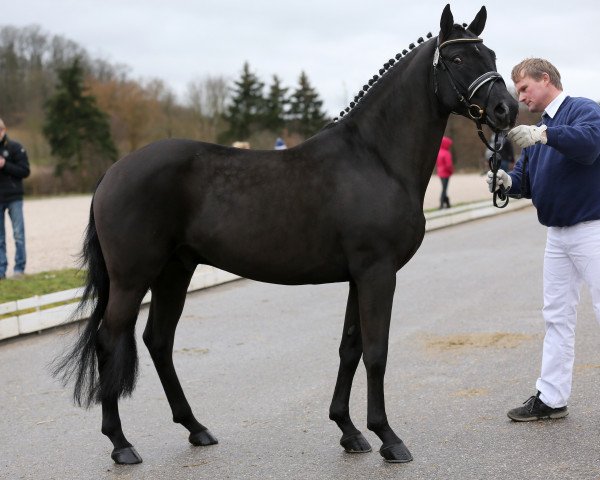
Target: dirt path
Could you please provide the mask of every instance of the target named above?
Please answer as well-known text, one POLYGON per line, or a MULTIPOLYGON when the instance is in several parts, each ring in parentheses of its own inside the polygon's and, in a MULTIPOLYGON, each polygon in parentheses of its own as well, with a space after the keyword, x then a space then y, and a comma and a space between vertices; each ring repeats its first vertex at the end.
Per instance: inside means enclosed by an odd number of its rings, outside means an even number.
MULTIPOLYGON (((24 204, 28 261, 27 262, 26 273, 33 273, 51 270, 76 267, 84 231, 88 220, 91 195, 80 195, 37 199, 26 199, 24 204)), ((448 193, 452 204, 457 204, 490 198, 484 179, 480 174, 456 174, 450 180, 448 193)), ((425 209, 438 207, 441 188, 439 179, 433 176, 427 191, 424 205, 425 209)), ((7 218, 7 223, 9 269, 7 273, 12 274, 14 247, 10 222, 7 218)))

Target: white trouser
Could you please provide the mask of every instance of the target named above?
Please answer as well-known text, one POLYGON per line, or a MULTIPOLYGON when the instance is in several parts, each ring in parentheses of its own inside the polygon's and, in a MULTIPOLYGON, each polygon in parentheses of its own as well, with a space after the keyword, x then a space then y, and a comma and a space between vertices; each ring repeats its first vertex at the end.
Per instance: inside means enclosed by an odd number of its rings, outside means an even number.
POLYGON ((558 408, 566 405, 571 393, 577 314, 576 309, 579 302, 581 285, 584 281, 590 289, 596 319, 600 324, 600 220, 579 223, 570 227, 548 227, 543 273, 544 303, 543 312, 546 328, 543 349, 541 375, 535 385, 541 393, 540 398, 544 403, 553 408, 558 408))

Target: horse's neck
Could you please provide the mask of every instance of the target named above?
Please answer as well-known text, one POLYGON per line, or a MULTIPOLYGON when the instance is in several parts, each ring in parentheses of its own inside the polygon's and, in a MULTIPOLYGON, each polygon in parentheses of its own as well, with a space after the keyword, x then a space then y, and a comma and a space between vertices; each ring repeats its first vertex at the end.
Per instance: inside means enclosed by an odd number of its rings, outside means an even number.
POLYGON ((434 91, 432 78, 433 72, 432 63, 434 46, 433 39, 403 60, 404 64, 397 65, 380 79, 381 84, 362 100, 360 107, 347 119, 348 127, 355 130, 358 138, 354 138, 353 143, 361 141, 378 156, 378 161, 384 162, 387 171, 405 185, 413 185, 423 197, 432 173, 442 137, 449 117, 440 111, 434 91))

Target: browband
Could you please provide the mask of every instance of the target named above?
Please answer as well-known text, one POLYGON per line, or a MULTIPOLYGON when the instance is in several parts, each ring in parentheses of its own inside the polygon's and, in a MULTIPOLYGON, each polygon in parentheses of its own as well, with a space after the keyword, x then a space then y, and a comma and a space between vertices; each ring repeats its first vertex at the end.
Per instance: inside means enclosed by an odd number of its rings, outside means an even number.
POLYGON ((466 43, 483 42, 483 39, 482 39, 478 37, 476 38, 461 38, 448 40, 444 42, 440 45, 439 44, 438 49, 440 49, 449 44, 456 43, 466 43))
POLYGON ((484 40, 478 37, 474 38, 461 38, 448 40, 439 45, 439 35, 438 37, 438 44, 435 51, 433 61, 433 67, 437 67, 439 61, 440 51, 443 47, 450 44, 459 43, 480 43, 484 40))

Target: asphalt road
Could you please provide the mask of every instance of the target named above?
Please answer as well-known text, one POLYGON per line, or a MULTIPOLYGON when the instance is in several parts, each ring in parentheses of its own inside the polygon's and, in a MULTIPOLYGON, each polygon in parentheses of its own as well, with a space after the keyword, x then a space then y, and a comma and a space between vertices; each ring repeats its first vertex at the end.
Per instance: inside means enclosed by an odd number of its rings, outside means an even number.
MULTIPOLYGON (((388 419, 414 455, 414 462, 402 465, 385 464, 379 455, 379 440, 366 429, 365 369, 359 366, 350 407, 356 423, 374 447, 373 453, 346 455, 338 444, 340 432, 327 416, 338 365, 337 352, 347 292, 346 284, 286 287, 243 280, 190 295, 178 331, 174 355, 180 378, 197 417, 219 438, 219 445, 203 448, 190 446, 184 428, 171 422, 168 405, 146 350, 140 340, 141 375, 133 398, 120 402, 124 430, 145 461, 137 466, 116 466, 110 458, 111 444, 100 432, 100 408, 85 411, 71 405, 69 394, 48 375, 46 365, 68 340, 72 327, 0 343, 0 478, 13 479, 339 479, 351 478, 404 479, 600 479, 599 333, 586 291, 579 312, 575 379, 567 419, 524 424, 511 423, 505 413, 531 396, 539 369, 543 326, 541 315, 541 274, 545 229, 537 223, 534 209, 528 209, 429 233, 417 255, 398 275, 386 379, 388 419)), ((145 309, 138 322, 138 335, 145 325, 145 309)))

